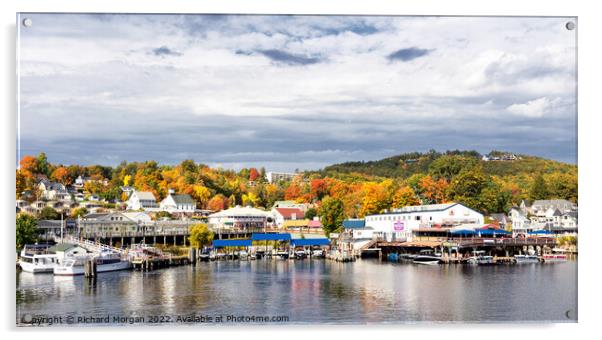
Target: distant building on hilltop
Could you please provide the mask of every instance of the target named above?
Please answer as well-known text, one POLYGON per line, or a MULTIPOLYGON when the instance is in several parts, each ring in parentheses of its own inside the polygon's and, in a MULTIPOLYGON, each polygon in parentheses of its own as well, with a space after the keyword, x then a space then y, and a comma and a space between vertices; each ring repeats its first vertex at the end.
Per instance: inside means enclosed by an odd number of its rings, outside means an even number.
POLYGON ((292 181, 298 174, 294 173, 276 172, 267 172, 266 174, 266 178, 269 183, 277 183, 281 181, 292 181))

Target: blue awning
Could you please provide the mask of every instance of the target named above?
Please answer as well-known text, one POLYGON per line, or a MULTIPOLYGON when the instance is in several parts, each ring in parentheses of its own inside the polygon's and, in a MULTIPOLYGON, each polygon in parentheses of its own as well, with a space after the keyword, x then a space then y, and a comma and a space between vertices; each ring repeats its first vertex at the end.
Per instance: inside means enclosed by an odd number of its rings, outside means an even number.
POLYGON ((532 235, 535 234, 552 234, 554 233, 548 230, 534 230, 536 231, 531 231, 527 233, 532 235))
POLYGON ((251 239, 251 240, 256 241, 261 241, 265 240, 272 241, 287 241, 291 240, 291 236, 290 233, 253 233, 251 239))
POLYGON ((475 230, 475 234, 479 236, 489 236, 502 235, 506 235, 511 234, 511 233, 501 229, 478 229, 480 230, 475 230))
POLYGON ((249 239, 226 239, 222 240, 214 240, 213 242, 213 246, 214 248, 235 247, 248 247, 252 245, 252 241, 249 239))
POLYGON ((291 245, 294 246, 322 246, 329 245, 329 240, 325 238, 310 238, 308 239, 292 239, 291 241, 291 245))
POLYGON ((475 235, 475 231, 474 230, 470 230, 466 229, 467 230, 459 230, 451 231, 451 233, 449 233, 453 236, 457 236, 459 235, 468 236, 475 235))

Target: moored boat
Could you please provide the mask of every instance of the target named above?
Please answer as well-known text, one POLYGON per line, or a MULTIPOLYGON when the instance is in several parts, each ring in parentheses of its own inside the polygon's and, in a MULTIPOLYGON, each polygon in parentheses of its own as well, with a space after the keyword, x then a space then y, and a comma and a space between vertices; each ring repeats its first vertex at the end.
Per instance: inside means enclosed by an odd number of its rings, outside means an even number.
POLYGON ((442 261, 441 254, 436 254, 429 250, 422 250, 419 255, 414 258, 412 262, 415 264, 434 265, 436 265, 442 263, 442 261))
POLYGON ((65 260, 60 264, 54 267, 54 275, 67 276, 83 275, 85 272, 85 263, 91 260, 95 262, 96 266, 96 272, 98 273, 125 270, 130 268, 130 262, 126 259, 122 259, 121 255, 117 253, 108 252, 104 252, 93 256, 85 256, 69 258, 65 260))
POLYGON ((514 258, 515 263, 519 264, 534 263, 539 263, 539 258, 535 255, 515 255, 514 258))
POLYGON ((551 263, 566 262, 567 260, 567 255, 565 254, 544 254, 542 257, 542 262, 547 263, 551 263))
POLYGON ((55 267, 59 262, 56 254, 48 250, 50 246, 48 245, 25 245, 20 254, 19 265, 23 271, 33 273, 52 273, 55 267))

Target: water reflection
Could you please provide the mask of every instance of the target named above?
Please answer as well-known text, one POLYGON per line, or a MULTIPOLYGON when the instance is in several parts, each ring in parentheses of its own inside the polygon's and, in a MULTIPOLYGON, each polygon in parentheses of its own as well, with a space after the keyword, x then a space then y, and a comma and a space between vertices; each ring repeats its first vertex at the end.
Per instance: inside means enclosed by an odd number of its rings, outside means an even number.
POLYGON ((453 265, 447 266, 427 266, 360 261, 353 263, 338 263, 320 260, 290 261, 260 260, 200 263, 195 266, 186 266, 149 272, 127 272, 103 273, 94 281, 81 277, 60 277, 42 274, 19 273, 17 277, 19 300, 16 314, 81 315, 188 315, 287 315, 292 323, 372 323, 418 321, 523 321, 535 320, 568 321, 577 319, 576 261, 552 265, 506 265, 486 267, 453 265), (566 318, 566 310, 571 310, 570 320, 566 318))

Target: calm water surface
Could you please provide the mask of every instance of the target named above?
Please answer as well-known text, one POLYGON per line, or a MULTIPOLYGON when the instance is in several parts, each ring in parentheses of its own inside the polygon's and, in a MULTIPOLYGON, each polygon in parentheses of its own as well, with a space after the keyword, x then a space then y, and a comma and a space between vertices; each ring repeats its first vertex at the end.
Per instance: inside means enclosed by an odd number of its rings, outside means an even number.
MULTIPOLYGON (((575 322, 577 318, 577 261, 570 261, 565 263, 486 266, 466 266, 458 265, 426 266, 407 264, 381 263, 372 260, 344 263, 320 260, 287 261, 275 260, 227 261, 203 263, 148 272, 129 271, 100 274, 95 283, 81 277, 57 277, 50 274, 33 274, 21 272, 17 274, 17 323, 43 317, 63 317, 63 327, 67 317, 95 317, 94 325, 107 324, 101 318, 108 316, 145 316, 144 324, 154 321, 164 321, 172 326, 178 316, 285 316, 289 320, 283 324, 318 323, 392 323, 426 321, 468 321, 472 322, 537 321, 575 322)), ((108 324, 130 324, 111 320, 108 324)))

